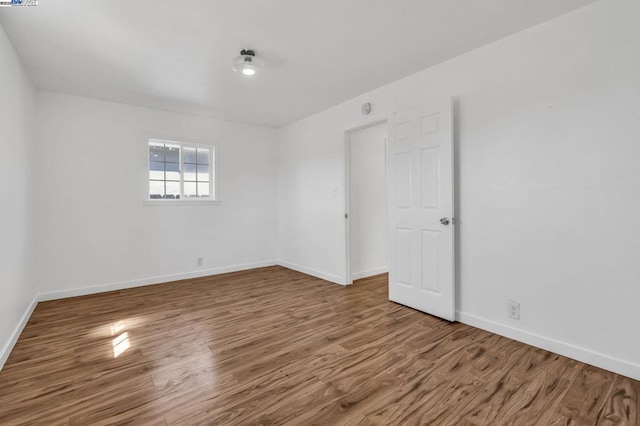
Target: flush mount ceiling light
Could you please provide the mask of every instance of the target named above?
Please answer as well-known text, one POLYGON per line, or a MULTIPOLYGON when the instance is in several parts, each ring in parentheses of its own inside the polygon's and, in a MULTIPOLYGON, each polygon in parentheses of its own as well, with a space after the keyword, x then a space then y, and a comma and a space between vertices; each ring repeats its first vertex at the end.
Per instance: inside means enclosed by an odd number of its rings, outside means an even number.
POLYGON ((235 72, 239 72, 243 75, 248 77, 253 76, 256 72, 256 70, 262 67, 262 61, 255 56, 255 51, 251 50, 247 50, 243 49, 240 53, 240 55, 234 59, 234 64, 233 69, 235 72))

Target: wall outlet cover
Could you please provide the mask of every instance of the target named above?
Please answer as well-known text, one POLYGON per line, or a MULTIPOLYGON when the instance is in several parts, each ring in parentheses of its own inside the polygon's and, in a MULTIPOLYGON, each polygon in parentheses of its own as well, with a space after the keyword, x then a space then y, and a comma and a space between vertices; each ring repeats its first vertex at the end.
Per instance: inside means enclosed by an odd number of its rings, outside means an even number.
POLYGON ((520 303, 512 300, 507 301, 507 314, 508 318, 517 319, 515 320, 520 320, 520 303))

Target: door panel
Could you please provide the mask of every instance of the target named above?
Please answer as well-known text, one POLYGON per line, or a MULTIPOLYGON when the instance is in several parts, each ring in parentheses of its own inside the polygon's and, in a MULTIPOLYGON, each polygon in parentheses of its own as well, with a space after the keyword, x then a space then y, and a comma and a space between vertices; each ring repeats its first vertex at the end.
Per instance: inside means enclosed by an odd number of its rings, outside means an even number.
POLYGON ((395 154, 395 169, 396 173, 395 180, 395 193, 396 207, 399 209, 408 209, 411 205, 411 180, 412 176, 411 169, 411 152, 403 152, 395 154))
POLYGON ((438 272, 439 252, 440 245, 439 243, 440 231, 422 230, 422 282, 421 282, 423 290, 427 290, 439 294, 439 276, 438 272))
POLYGON ((411 272, 410 274, 412 255, 411 244, 412 230, 407 228, 396 228, 396 257, 398 266, 397 283, 411 287, 411 272))
POLYGON ((421 154, 421 190, 422 208, 438 208, 439 204, 439 150, 438 146, 430 148, 422 149, 421 154))
POLYGON ((395 201, 389 205, 390 235, 389 299, 451 321, 455 320, 453 190, 454 186, 453 151, 452 100, 450 98, 427 103, 420 109, 397 112, 390 121, 388 151, 388 183, 389 199, 395 201))

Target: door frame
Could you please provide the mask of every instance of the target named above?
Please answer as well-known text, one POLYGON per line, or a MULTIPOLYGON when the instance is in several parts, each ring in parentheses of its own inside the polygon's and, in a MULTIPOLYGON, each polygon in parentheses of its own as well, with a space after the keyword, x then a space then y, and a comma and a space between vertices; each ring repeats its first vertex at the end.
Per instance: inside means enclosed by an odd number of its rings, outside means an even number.
MULTIPOLYGON (((345 244, 346 250, 345 261, 345 285, 352 285, 353 283, 351 272, 351 255, 350 251, 351 245, 350 239, 351 235, 351 230, 350 223, 351 217, 350 198, 351 194, 350 187, 351 181, 350 177, 351 165, 351 135, 355 132, 383 124, 387 127, 387 135, 386 139, 388 142, 388 126, 390 115, 380 115, 366 118, 349 126, 344 132, 345 166, 344 170, 345 206, 344 210, 345 228, 345 244)), ((385 165, 388 153, 387 143, 385 143, 385 165)), ((388 261, 389 251, 387 247, 387 265, 388 261)), ((385 198, 387 198, 387 192, 385 186, 385 198)), ((387 246, 388 244, 388 234, 387 236, 387 246)))

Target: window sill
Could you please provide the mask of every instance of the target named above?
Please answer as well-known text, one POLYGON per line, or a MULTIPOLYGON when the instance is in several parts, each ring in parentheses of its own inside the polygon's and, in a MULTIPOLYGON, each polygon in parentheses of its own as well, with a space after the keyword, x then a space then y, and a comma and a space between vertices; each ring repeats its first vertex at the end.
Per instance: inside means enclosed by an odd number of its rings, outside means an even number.
POLYGON ((144 200, 141 204, 145 207, 158 207, 181 206, 210 206, 219 205, 222 203, 218 200, 183 200, 161 199, 159 200, 144 200))

